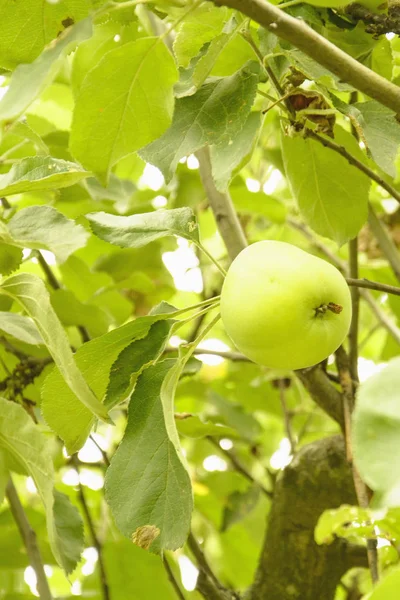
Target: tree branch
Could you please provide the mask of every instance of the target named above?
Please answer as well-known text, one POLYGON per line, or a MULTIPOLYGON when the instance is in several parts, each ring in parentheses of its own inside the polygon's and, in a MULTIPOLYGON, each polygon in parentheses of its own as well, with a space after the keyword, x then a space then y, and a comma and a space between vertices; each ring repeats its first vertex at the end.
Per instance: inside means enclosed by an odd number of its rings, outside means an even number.
POLYGON ((296 598, 303 600, 315 600, 323 597, 324 600, 333 600, 337 586, 344 573, 353 566, 360 564, 360 553, 364 553, 364 566, 366 562, 366 553, 364 548, 359 548, 357 554, 349 549, 349 545, 344 540, 338 539, 329 545, 317 545, 314 539, 314 530, 320 516, 325 510, 338 507, 343 504, 354 504, 356 500, 350 468, 345 457, 343 440, 341 436, 335 436, 316 441, 301 448, 292 461, 283 471, 277 481, 274 500, 268 518, 268 527, 254 583, 248 595, 248 600, 292 600, 296 598))
POLYGON ((355 88, 376 100, 396 113, 400 113, 400 96, 398 87, 360 63, 316 32, 303 21, 290 16, 275 6, 264 0, 213 0, 217 6, 226 6, 239 11, 246 15, 279 37, 289 42, 336 75, 343 81, 349 83, 355 88))
POLYGON ((377 14, 365 6, 355 3, 350 5, 345 8, 345 12, 355 21, 363 21, 366 26, 365 30, 375 36, 379 36, 386 33, 393 32, 400 36, 400 8, 397 2, 388 2, 388 13, 377 14))
POLYGON ((200 176, 211 208, 214 214, 219 230, 227 248, 229 255, 232 261, 241 250, 247 246, 247 242, 235 210, 231 199, 228 193, 222 193, 218 191, 213 180, 209 149, 207 146, 196 153, 199 163, 200 176))
POLYGON ((349 286, 353 286, 360 288, 364 288, 383 292, 394 295, 400 295, 400 287, 393 286, 376 282, 366 279, 360 279, 346 278, 346 282, 347 282, 349 286))
POLYGON ((52 596, 44 569, 44 566, 39 549, 35 532, 31 527, 27 518, 16 489, 10 476, 6 489, 6 494, 10 507, 11 512, 19 530, 22 539, 26 548, 30 563, 36 574, 37 582, 37 587, 39 595, 42 600, 52 600, 52 596))

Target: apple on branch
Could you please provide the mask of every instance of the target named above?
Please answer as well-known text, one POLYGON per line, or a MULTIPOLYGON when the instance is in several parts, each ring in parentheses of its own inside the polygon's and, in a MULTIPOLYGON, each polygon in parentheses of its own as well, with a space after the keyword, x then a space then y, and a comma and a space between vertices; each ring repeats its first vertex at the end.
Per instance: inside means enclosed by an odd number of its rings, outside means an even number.
POLYGON ((285 242, 267 240, 255 243, 243 250, 232 263, 224 282, 221 294, 221 316, 226 331, 239 350, 246 356, 257 363, 271 368, 295 370, 312 366, 324 360, 338 348, 347 335, 350 325, 352 312, 350 291, 344 278, 336 268, 327 262, 285 242))

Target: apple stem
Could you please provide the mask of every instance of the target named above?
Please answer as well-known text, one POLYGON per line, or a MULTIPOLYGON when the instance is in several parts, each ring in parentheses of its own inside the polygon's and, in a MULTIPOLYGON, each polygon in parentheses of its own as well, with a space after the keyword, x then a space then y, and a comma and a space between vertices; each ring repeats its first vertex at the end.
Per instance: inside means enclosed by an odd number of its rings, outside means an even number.
POLYGON ((316 316, 325 314, 327 310, 329 310, 335 314, 340 314, 343 309, 344 308, 340 305, 330 302, 331 303, 321 305, 315 309, 316 316))

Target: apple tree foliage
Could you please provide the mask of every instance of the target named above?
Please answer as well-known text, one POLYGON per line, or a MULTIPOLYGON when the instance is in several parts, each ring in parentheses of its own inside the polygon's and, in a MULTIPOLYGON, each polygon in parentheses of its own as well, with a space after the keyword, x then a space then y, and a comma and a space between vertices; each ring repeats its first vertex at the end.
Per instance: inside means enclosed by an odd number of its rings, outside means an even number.
MULTIPOLYGON (((398 599, 400 586, 400 209, 400 87, 400 28, 395 3, 324 0, 289 2, 277 7, 262 0, 157 0, 151 1, 57 0, 0 0, 0 599, 71 598, 162 600, 301 600, 398 599), (283 373, 255 365, 235 350, 218 318, 218 299, 226 269, 245 244, 267 239, 286 241, 335 264, 351 283, 354 316, 348 340, 335 356, 310 369, 283 373)), ((237 301, 246 304, 251 290, 241 289, 237 301)))

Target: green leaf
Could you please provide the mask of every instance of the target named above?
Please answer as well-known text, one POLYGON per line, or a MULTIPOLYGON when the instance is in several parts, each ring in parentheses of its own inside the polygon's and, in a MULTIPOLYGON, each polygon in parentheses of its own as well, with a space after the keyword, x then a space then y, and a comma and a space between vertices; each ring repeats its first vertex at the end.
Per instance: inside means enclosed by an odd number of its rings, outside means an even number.
POLYGON ((0 293, 4 293, 20 303, 34 321, 37 328, 40 333, 47 348, 64 379, 67 384, 82 404, 94 415, 105 421, 109 421, 106 409, 98 400, 88 385, 76 364, 66 335, 51 305, 49 294, 43 281, 37 276, 27 273, 22 273, 10 277, 1 283, 0 293))
POLYGON ((226 531, 228 528, 244 519, 256 506, 259 500, 261 495, 259 486, 257 484, 253 484, 244 492, 235 491, 228 497, 227 504, 224 510, 221 531, 226 531))
POLYGON ((0 121, 7 121, 15 119, 25 111, 30 105, 53 80, 62 66, 62 58, 77 47, 79 43, 91 36, 92 32, 91 18, 88 18, 67 29, 31 64, 22 64, 16 68, 11 78, 7 92, 0 101, 0 121))
POLYGON ((191 59, 199 53, 203 45, 212 40, 222 33, 225 23, 227 19, 228 11, 225 7, 218 8, 210 4, 203 4, 188 15, 179 26, 173 47, 179 66, 188 67, 191 59))
POLYGON ((217 189, 222 192, 227 190, 234 170, 238 167, 243 165, 244 159, 250 155, 255 143, 255 139, 260 127, 260 113, 253 111, 249 116, 242 129, 238 133, 234 139, 220 144, 211 146, 210 152, 211 158, 213 176, 217 189))
POLYGON ((258 64, 251 60, 240 70, 230 77, 216 78, 202 86, 195 95, 178 99, 175 108, 173 123, 163 136, 139 152, 141 157, 159 168, 168 182, 171 178, 181 158, 191 154, 205 145, 229 145, 235 138, 241 130, 246 122, 255 97, 259 68, 258 64))
POLYGON ((66 19, 80 20, 86 17, 88 13, 88 0, 61 0, 57 3, 43 2, 36 0, 27 0, 11 3, 7 0, 0 0, 0 16, 2 27, 2 34, 0 40, 0 65, 6 69, 12 70, 18 63, 31 63, 40 53, 45 45, 55 38, 67 26, 66 19))
MULTIPOLYGON (((368 209, 368 196, 370 184, 368 177, 349 164, 345 158, 311 139, 283 136, 282 145, 286 174, 302 215, 309 226, 316 232, 335 241, 340 245, 355 237, 367 219, 368 209)), ((353 153, 357 153, 358 148, 355 140, 344 130, 337 128, 335 132, 335 139, 339 144, 351 147, 353 153)))
POLYGON ((116 21, 109 20, 105 22, 94 26, 92 37, 80 44, 74 54, 73 60, 71 77, 74 95, 77 95, 88 72, 97 65, 106 53, 117 48, 126 43, 140 37, 138 30, 138 22, 133 22, 126 25, 116 21), (118 35, 118 42, 115 40, 118 35))
MULTIPOLYGON (((22 249, 9 244, 0 243, 0 274, 5 275, 9 275, 19 267, 22 261, 23 255, 22 249)), ((0 223, 0 237, 6 230, 5 226, 0 223)))
POLYGON ((353 438, 354 460, 361 477, 374 491, 387 495, 387 504, 390 505, 390 494, 398 495, 399 484, 398 471, 400 467, 400 448, 398 442, 400 434, 400 406, 398 400, 398 389, 400 385, 400 358, 393 358, 383 370, 363 382, 358 389, 356 406, 353 418, 353 438))
POLYGON ((193 211, 189 208, 168 209, 128 216, 117 216, 102 212, 85 215, 90 222, 93 233, 101 239, 120 247, 128 248, 138 248, 162 237, 176 235, 194 241, 198 241, 198 226, 193 211))
POLYGON ((400 568, 397 566, 389 571, 380 581, 376 586, 372 592, 366 596, 364 600, 397 600, 400 586, 400 568))
POLYGON ((58 289, 53 292, 51 296, 51 303, 58 317, 64 326, 82 326, 87 328, 91 337, 96 337, 107 332, 110 324, 110 319, 103 308, 92 304, 85 304, 79 301, 74 294, 70 290, 62 289, 58 289))
POLYGON ((284 223, 287 213, 287 209, 284 203, 278 201, 277 199, 262 192, 250 192, 245 184, 236 185, 235 182, 230 188, 230 194, 238 212, 246 214, 252 214, 264 216, 273 223, 284 223))
POLYGON ((177 597, 168 578, 164 567, 160 558, 149 553, 136 546, 127 540, 112 541, 108 539, 103 548, 103 552, 106 565, 106 570, 113 600, 124 600, 128 598, 140 600, 176 600, 177 597))
POLYGON ((76 101, 73 119, 70 143, 71 152, 84 166, 96 173, 103 182, 107 182, 111 167, 119 160, 160 136, 170 124, 174 107, 173 86, 177 79, 177 70, 172 56, 159 38, 143 38, 126 44, 107 53, 97 65, 86 76, 76 101))
POLYGON ((53 492, 54 474, 49 442, 22 407, 15 403, 0 397, 0 448, 28 474, 32 477, 45 508, 49 539, 53 553, 60 565, 62 565, 62 560, 58 543, 58 535, 54 519, 53 506, 54 501, 53 492))
POLYGON ((177 429, 180 434, 194 439, 204 438, 209 436, 226 437, 237 437, 237 433, 233 428, 208 421, 204 421, 199 417, 195 415, 188 415, 184 414, 182 418, 176 415, 175 418, 177 429))
MULTIPOLYGON (((111 367, 118 357, 121 351, 134 341, 144 338, 148 333, 152 324, 161 319, 167 318, 168 315, 155 315, 140 318, 86 343, 78 349, 75 355, 76 362, 89 386, 99 398, 103 398, 106 393, 111 367)), ((59 370, 55 368, 47 377, 42 388, 42 401, 41 408, 45 419, 49 426, 64 440, 69 454, 72 454, 80 449, 84 444, 93 424, 93 417, 91 413, 79 400, 72 390, 65 382, 59 370)))
POLYGON ((24 121, 20 120, 21 121, 15 121, 12 126, 7 129, 7 133, 11 134, 32 142, 36 149, 38 155, 48 155, 50 154, 49 150, 47 146, 40 136, 24 121))
MULTIPOLYGON (((352 530, 350 535, 354 535, 354 529, 350 524, 356 521, 358 530, 362 524, 370 521, 371 517, 368 510, 355 506, 343 505, 335 509, 325 510, 320 516, 314 532, 314 537, 317 544, 331 544, 338 537, 349 537, 348 529, 352 530)), ((371 523, 370 528, 375 528, 371 523)))
POLYGON ((152 325, 148 334, 145 338, 135 340, 121 352, 116 360, 113 364, 110 373, 110 377, 106 395, 105 404, 109 409, 126 399, 132 391, 132 388, 142 370, 159 357, 163 350, 168 339, 172 321, 161 320, 152 325))
POLYGON ((382 105, 375 101, 370 101, 348 105, 341 101, 338 105, 338 109, 349 117, 360 137, 369 151, 373 159, 379 167, 392 177, 396 176, 395 160, 397 155, 400 143, 400 123, 398 122, 394 113, 382 105))
POLYGON ((6 488, 9 477, 9 470, 6 461, 6 456, 4 451, 0 450, 0 506, 3 502, 5 497, 6 488))
POLYGON ((33 345, 42 345, 44 342, 35 325, 31 318, 11 312, 0 311, 0 330, 22 342, 33 345))
POLYGON ((28 157, 13 165, 9 172, 0 176, 0 194, 3 196, 33 191, 51 190, 70 186, 85 178, 92 174, 83 169, 78 165, 74 163, 50 157, 36 156, 38 157, 28 157))
POLYGON ((164 421, 163 406, 160 396, 163 383, 173 367, 174 360, 166 360, 145 370, 139 378, 129 405, 128 422, 124 437, 112 460, 106 475, 106 497, 119 529, 136 544, 155 552, 161 552, 166 549, 175 550, 184 544, 189 531, 192 508, 192 497, 189 477, 168 434, 164 421))
POLYGON ((3 231, 0 227, 0 239, 21 248, 46 249, 54 253, 59 262, 65 262, 72 253, 86 244, 89 235, 83 227, 68 219, 54 208, 45 205, 27 207, 17 212, 7 224, 8 231, 3 231))
POLYGON ((73 572, 79 561, 84 547, 84 531, 83 522, 79 512, 66 495, 54 490, 54 513, 55 525, 58 536, 58 542, 61 558, 62 566, 67 575, 73 572))

